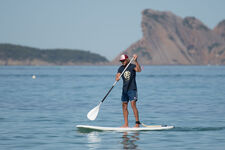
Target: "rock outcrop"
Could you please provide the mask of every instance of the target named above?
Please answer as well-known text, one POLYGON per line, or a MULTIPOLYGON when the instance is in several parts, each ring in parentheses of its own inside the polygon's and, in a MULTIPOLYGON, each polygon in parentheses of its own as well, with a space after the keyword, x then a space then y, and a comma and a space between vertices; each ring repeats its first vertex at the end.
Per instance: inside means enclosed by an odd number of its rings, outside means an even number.
POLYGON ((225 42, 225 20, 221 21, 214 29, 214 32, 220 35, 224 40, 225 42))
MULTIPOLYGON (((156 65, 206 65, 210 64, 214 65, 219 64, 225 64, 225 49, 224 30, 225 25, 224 21, 219 24, 214 30, 209 29, 208 27, 195 17, 190 17, 182 18, 170 12, 166 12, 156 11, 149 9, 147 9, 142 12, 142 22, 141 24, 143 35, 142 39, 131 45, 129 48, 122 52, 131 56, 135 53, 139 55, 139 60, 141 64, 156 65)), ((119 55, 113 61, 113 63, 118 63, 119 55)))

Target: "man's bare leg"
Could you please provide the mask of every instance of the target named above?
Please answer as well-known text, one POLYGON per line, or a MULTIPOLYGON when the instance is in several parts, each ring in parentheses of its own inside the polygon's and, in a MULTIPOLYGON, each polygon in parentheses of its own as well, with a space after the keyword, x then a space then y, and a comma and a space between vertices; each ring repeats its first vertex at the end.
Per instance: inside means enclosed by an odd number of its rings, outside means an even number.
MULTIPOLYGON (((139 115, 138 110, 136 106, 136 100, 132 100, 134 101, 131 101, 131 106, 133 110, 136 122, 139 121, 139 115)), ((140 124, 136 123, 135 127, 139 127, 139 125, 140 124)))
POLYGON ((128 103, 127 102, 123 102, 122 105, 123 112, 124 120, 125 123, 124 124, 122 127, 128 127, 128 103))

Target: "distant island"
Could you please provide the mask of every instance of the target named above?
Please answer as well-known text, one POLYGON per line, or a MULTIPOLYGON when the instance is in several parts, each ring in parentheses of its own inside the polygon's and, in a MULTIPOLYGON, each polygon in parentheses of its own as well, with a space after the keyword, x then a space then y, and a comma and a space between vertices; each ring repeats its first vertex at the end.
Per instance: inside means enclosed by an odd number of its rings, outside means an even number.
POLYGON ((90 51, 67 49, 41 49, 24 46, 17 45, 11 44, 0 44, 0 65, 52 65, 99 65, 108 63, 108 60, 104 57, 98 54, 89 52, 90 51))

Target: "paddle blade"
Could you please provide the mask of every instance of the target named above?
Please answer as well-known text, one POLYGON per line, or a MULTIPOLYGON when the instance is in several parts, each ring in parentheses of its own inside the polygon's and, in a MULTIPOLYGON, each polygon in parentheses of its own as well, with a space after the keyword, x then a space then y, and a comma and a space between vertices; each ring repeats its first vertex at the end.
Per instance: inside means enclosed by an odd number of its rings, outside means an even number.
POLYGON ((98 105, 94 108, 88 112, 87 117, 89 120, 95 120, 98 114, 100 107, 100 106, 102 102, 100 102, 99 105, 98 105))

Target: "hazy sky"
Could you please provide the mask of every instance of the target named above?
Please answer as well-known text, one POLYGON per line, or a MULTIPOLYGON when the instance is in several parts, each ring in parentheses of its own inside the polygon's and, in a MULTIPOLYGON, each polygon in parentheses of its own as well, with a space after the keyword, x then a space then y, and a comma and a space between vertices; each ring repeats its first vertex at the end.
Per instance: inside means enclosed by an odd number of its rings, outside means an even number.
POLYGON ((88 50, 92 52, 98 53, 106 57, 111 60, 115 57, 122 51, 129 47, 132 43, 138 40, 142 37, 141 26, 141 13, 143 10, 148 8, 163 11, 170 11, 181 17, 194 16, 202 21, 207 26, 212 29, 221 21, 225 18, 225 0, 0 0, 0 43, 9 43, 35 47, 40 48, 64 48, 88 50))

